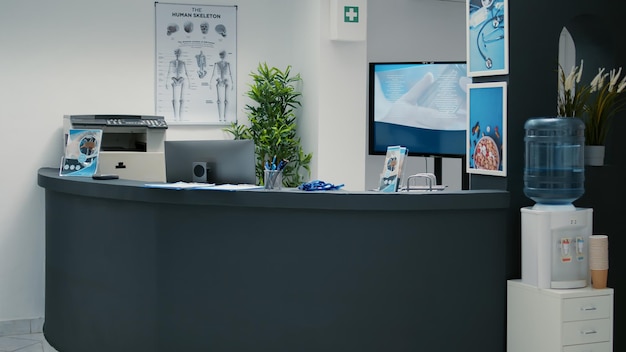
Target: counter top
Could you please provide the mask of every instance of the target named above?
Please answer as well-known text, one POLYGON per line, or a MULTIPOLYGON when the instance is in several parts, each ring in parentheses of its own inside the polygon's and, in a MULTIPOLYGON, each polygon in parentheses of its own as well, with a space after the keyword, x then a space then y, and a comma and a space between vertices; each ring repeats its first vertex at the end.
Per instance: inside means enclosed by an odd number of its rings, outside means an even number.
POLYGON ((87 197, 157 203, 197 205, 244 206, 278 208, 393 211, 432 210, 472 210, 505 208, 509 206, 509 192, 501 190, 476 190, 454 191, 412 192, 382 193, 374 191, 351 191, 347 190, 323 191, 303 191, 296 189, 268 190, 262 189, 229 191, 219 190, 182 190, 149 188, 145 187, 146 182, 120 179, 112 180, 97 180, 87 177, 77 177, 59 176, 57 168, 41 168, 38 172, 38 185, 50 191, 79 195, 87 197))

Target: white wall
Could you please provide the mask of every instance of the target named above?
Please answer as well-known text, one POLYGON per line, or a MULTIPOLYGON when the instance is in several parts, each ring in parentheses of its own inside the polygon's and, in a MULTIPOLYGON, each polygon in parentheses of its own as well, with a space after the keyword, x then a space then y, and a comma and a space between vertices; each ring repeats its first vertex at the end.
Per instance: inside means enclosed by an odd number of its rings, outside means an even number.
MULTIPOLYGON (((44 312, 44 192, 37 184, 37 169, 44 166, 58 167, 62 150, 61 126, 63 114, 154 114, 154 0, 148 0, 33 0, 29 1, 3 0, 0 4, 0 75, 5 83, 0 86, 0 117, 4 126, 0 131, 0 149, 6 163, 0 188, 3 197, 0 221, 0 321, 42 317, 44 312)), ((304 79, 315 76, 315 72, 304 68, 295 55, 302 57, 301 48, 319 46, 319 39, 313 46, 300 40, 303 34, 318 33, 319 4, 306 28, 298 21, 308 17, 302 10, 310 10, 310 2, 303 0, 240 1, 197 1, 193 3, 217 5, 238 5, 238 87, 246 86, 249 73, 262 61, 281 68, 292 63, 295 70, 308 72, 304 79)), ((229 138, 218 126, 169 126, 167 139, 229 138)), ((238 110, 242 118, 245 98, 238 100, 238 110)), ((184 3, 189 1, 169 1, 184 3)))
MULTIPOLYGON (((0 76, 3 80, 0 90, 0 148, 5 165, 0 186, 2 210, 0 214, 0 321, 42 317, 44 313, 44 192, 37 184, 37 169, 44 166, 57 167, 62 153, 61 127, 63 114, 154 114, 154 0, 148 0, 1 0, 0 5, 0 76)), ((248 85, 248 75, 261 61, 280 68, 289 65, 303 76, 303 97, 299 129, 305 149, 314 153, 312 178, 335 183, 346 183, 348 189, 358 190, 366 188, 365 175, 377 177, 382 162, 366 156, 367 60, 406 59, 409 55, 421 59, 440 45, 426 40, 423 50, 412 46, 425 34, 413 31, 413 25, 423 22, 427 33, 444 32, 458 25, 449 20, 437 22, 429 11, 440 11, 458 4, 428 0, 370 0, 368 4, 368 23, 377 18, 386 19, 385 31, 367 34, 377 43, 397 41, 387 54, 379 56, 373 55, 366 42, 329 42, 329 0, 251 0, 191 1, 171 0, 167 2, 238 6, 238 88, 248 85)), ((230 138, 217 126, 169 126, 167 139, 230 138)), ((243 107, 247 101, 240 90, 237 105, 240 119, 244 119, 243 107)), ((458 59, 455 52, 441 59, 458 59)))

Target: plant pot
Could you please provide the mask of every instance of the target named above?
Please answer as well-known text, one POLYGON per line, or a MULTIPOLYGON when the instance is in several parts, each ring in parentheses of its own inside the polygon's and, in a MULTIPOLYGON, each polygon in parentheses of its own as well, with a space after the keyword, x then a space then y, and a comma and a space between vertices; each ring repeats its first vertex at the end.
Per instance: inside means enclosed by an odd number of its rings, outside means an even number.
POLYGON ((605 146, 601 145, 586 145, 584 151, 585 165, 594 166, 600 166, 604 165, 605 146))

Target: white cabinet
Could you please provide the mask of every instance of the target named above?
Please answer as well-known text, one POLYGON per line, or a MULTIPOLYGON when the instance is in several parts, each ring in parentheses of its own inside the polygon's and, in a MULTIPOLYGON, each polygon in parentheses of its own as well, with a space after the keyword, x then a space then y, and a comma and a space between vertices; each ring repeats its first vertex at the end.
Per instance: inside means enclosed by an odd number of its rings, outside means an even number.
POLYGON ((612 352, 613 324, 613 288, 595 289, 589 287, 574 289, 543 289, 523 283, 519 280, 508 280, 507 285, 507 352, 612 352))

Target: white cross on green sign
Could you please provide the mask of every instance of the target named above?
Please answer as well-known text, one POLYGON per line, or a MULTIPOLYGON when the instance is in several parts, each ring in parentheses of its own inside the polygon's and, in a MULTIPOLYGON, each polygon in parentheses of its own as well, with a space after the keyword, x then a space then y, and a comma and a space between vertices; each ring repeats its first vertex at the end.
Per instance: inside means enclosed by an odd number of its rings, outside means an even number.
POLYGON ((344 9, 344 22, 353 23, 358 23, 359 21, 359 10, 358 6, 345 6, 344 9))

